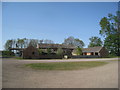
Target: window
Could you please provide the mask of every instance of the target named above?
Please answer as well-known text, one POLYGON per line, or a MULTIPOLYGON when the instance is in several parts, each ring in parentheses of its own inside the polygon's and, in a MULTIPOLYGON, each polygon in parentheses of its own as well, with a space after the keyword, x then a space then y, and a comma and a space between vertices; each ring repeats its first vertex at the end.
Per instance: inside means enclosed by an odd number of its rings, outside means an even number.
POLYGON ((87 55, 91 55, 91 53, 87 53, 87 55))

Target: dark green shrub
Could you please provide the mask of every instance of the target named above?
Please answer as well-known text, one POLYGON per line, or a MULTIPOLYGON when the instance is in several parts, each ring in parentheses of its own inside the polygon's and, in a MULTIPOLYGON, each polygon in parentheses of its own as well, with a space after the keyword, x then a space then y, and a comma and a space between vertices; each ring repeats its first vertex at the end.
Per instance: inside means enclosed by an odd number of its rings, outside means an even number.
POLYGON ((43 52, 43 50, 42 49, 38 49, 39 53, 40 56, 43 52))
POLYGON ((15 56, 14 52, 8 51, 2 51, 2 57, 8 57, 15 56))
POLYGON ((58 55, 63 55, 63 50, 60 48, 59 48, 56 53, 58 55))
POLYGON ((51 52, 51 49, 48 48, 47 50, 47 54, 51 54, 52 50, 51 52))
POLYGON ((78 47, 76 49, 76 54, 78 55, 82 55, 82 49, 78 47))

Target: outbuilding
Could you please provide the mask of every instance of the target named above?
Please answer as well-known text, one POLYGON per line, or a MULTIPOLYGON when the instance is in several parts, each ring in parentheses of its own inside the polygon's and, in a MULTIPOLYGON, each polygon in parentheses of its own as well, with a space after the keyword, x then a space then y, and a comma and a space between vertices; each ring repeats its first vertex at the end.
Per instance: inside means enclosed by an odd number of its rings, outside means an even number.
POLYGON ((108 56, 108 52, 106 48, 105 47, 97 46, 98 47, 94 47, 84 48, 82 50, 82 55, 85 56, 94 56, 103 57, 107 57, 108 56))
POLYGON ((32 46, 30 46, 25 49, 23 51, 22 57, 25 58, 30 59, 34 59, 35 57, 35 59, 38 58, 39 58, 39 53, 38 49, 32 46))

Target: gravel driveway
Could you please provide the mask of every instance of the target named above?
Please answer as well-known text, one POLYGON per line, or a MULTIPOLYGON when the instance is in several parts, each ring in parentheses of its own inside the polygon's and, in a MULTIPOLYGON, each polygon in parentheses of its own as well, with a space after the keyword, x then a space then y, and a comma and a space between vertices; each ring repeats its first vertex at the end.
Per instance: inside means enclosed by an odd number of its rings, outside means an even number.
MULTIPOLYGON (((3 82, 2 80, 3 86, 1 87, 6 88, 117 88, 118 86, 118 61, 109 61, 106 59, 109 63, 103 66, 101 66, 93 68, 82 70, 60 71, 54 70, 51 71, 47 70, 36 70, 28 68, 26 68, 22 67, 23 64, 41 62, 48 62, 44 60, 40 61, 36 60, 32 61, 28 60, 23 60, 7 59, 3 59, 3 82)), ((72 58, 72 61, 83 61, 83 60, 84 59, 76 59, 74 60, 72 58)), ((47 61, 50 62, 58 62, 55 60, 47 61)), ((85 59, 84 60, 89 60, 90 59, 85 59)), ((66 61, 70 61, 68 60, 63 60, 66 61)), ((98 60, 96 59, 95 59, 93 60, 98 60)), ((105 60, 104 58, 103 60, 105 60)), ((113 60, 115 60, 114 58, 113 60)))

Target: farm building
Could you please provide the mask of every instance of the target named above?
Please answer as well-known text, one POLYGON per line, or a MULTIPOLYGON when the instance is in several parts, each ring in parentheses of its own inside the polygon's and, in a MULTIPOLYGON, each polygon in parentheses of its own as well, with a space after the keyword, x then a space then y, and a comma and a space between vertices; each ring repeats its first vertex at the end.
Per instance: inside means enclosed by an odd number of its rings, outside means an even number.
POLYGON ((64 58, 62 57, 66 56, 70 58, 72 57, 73 58, 79 57, 77 58, 85 57, 83 58, 92 57, 107 57, 108 55, 108 51, 104 48, 106 47, 100 47, 102 46, 96 47, 82 48, 82 55, 77 55, 74 53, 76 49, 75 47, 67 45, 59 44, 38 44, 36 48, 32 46, 30 46, 26 48, 20 49, 16 48, 12 48, 9 50, 16 50, 20 52, 20 56, 24 58, 29 58, 27 59, 34 58, 50 59, 55 58, 53 59, 60 58, 64 58), (57 52, 59 48, 60 49, 62 50, 62 54, 61 56, 57 56, 57 52), (42 51, 41 55, 40 53, 39 49, 40 50, 42 51), (48 55, 48 50, 50 50, 50 52, 48 55))
MULTIPOLYGON (((99 46, 95 47, 91 47, 87 48, 82 48, 82 57, 107 57, 108 56, 108 52, 106 48, 104 47, 99 46)), ((75 54, 73 53, 73 55, 77 55, 75 54)), ((74 50, 73 52, 75 52, 74 50)))
POLYGON ((33 47, 34 46, 29 46, 29 47, 23 50, 23 52, 22 57, 25 58, 44 58, 42 59, 46 58, 50 58, 50 59, 54 58, 63 58, 64 55, 68 55, 66 56, 71 57, 72 56, 72 52, 74 48, 75 47, 67 46, 69 45, 55 44, 39 44, 38 43, 37 48, 33 47), (63 53, 61 56, 61 57, 60 56, 56 56, 56 54, 58 49, 62 49, 63 53), (39 50, 42 50, 43 51, 42 54, 39 54, 39 50), (47 51, 50 50, 50 54, 48 56, 47 51))
POLYGON ((97 46, 99 47, 95 47, 83 48, 82 51, 83 55, 89 55, 87 56, 91 55, 95 56, 104 57, 108 56, 108 52, 105 47, 97 46))
POLYGON ((34 46, 31 46, 27 47, 27 48, 23 50, 22 57, 25 58, 31 59, 34 58, 39 58, 39 54, 38 49, 33 47, 34 46))
POLYGON ((38 44, 37 47, 38 49, 42 49, 43 51, 47 51, 45 50, 50 49, 52 53, 57 53, 58 48, 59 49, 62 49, 63 51, 63 55, 67 55, 69 57, 73 56, 72 55, 72 51, 76 48, 74 47, 69 45, 57 44, 38 44))

